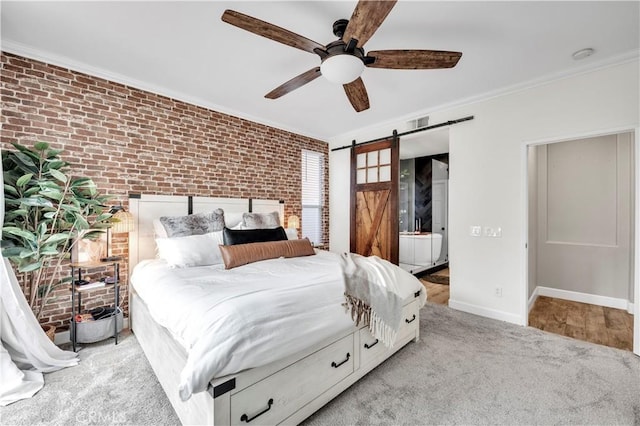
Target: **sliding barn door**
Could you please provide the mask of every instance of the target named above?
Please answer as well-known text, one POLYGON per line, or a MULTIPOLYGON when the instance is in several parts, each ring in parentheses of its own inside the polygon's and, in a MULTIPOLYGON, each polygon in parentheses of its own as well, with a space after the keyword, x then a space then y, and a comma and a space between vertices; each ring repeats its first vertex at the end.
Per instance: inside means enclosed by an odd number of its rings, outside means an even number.
POLYGON ((399 165, 398 146, 399 140, 395 137, 388 140, 353 147, 351 151, 351 219, 350 251, 366 256, 375 255, 398 265, 399 226, 398 205, 398 169, 399 165))

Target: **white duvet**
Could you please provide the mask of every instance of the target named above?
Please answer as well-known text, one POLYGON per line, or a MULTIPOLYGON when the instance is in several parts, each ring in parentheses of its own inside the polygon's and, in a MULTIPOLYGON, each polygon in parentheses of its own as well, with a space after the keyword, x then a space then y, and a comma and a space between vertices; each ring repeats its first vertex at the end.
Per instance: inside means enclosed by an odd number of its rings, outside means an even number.
MULTIPOLYGON (((262 366, 294 354, 339 332, 353 327, 353 323, 344 306, 344 283, 338 254, 318 250, 314 256, 262 261, 225 271, 224 265, 178 269, 170 269, 163 260, 145 261, 136 266, 131 281, 136 291, 148 306, 151 316, 161 325, 168 329, 187 351, 188 358, 181 375, 179 392, 182 399, 187 400, 193 393, 205 391, 211 378, 236 373, 245 369, 262 366)), ((412 275, 391 265, 398 280, 396 284, 403 299, 410 299, 423 286, 412 275)), ((421 303, 426 298, 422 290, 421 303)))

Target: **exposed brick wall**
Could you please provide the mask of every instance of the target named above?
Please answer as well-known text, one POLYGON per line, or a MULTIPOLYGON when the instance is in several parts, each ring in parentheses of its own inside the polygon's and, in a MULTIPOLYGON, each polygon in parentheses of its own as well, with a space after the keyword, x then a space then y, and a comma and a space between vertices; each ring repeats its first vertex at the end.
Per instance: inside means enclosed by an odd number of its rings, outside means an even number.
MULTIPOLYGON (((94 179, 100 191, 114 196, 114 204, 121 202, 127 208, 129 193, 277 199, 285 200, 285 218, 294 213, 301 218, 301 150, 306 149, 325 153, 325 168, 328 172, 328 145, 324 142, 274 128, 52 65, 2 52, 1 57, 1 101, 2 107, 0 140, 2 149, 13 149, 11 143, 16 142, 30 146, 36 141, 47 141, 55 148, 64 148, 63 158, 71 163, 74 173, 94 179)), ((71 309, 68 285, 56 290, 57 301, 49 306, 41 322, 67 326, 71 309)), ((113 295, 107 289, 95 292, 88 308, 110 302, 113 295)), ((128 258, 126 235, 114 235, 114 253, 128 258)), ((325 191, 325 208, 323 214, 324 240, 328 244, 328 191, 325 191)), ((120 294, 126 310, 129 289, 125 283, 120 294)), ((127 266, 123 264, 122 276, 128 276, 127 266)), ((325 188, 328 188, 328 173, 325 173, 325 188)))

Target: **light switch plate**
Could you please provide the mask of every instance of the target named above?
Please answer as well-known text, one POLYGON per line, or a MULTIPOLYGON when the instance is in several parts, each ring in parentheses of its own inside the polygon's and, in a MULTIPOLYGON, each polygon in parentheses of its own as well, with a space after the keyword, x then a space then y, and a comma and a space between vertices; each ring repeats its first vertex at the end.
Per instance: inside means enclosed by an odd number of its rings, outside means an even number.
POLYGON ((502 232, 501 227, 484 227, 484 236, 487 237, 491 237, 498 238, 502 236, 502 232))
POLYGON ((481 237, 482 233, 482 227, 478 225, 473 225, 475 226, 470 226, 470 235, 474 237, 481 237))

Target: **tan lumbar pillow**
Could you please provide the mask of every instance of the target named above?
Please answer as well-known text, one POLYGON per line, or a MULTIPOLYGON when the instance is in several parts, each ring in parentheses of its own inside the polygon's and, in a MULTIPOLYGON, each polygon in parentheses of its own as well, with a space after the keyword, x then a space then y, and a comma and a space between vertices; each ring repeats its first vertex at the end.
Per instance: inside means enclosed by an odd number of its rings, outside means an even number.
POLYGON ((259 261, 283 257, 287 258, 314 255, 315 252, 309 240, 305 239, 264 242, 230 245, 219 245, 220 249, 225 266, 225 270, 259 261))

